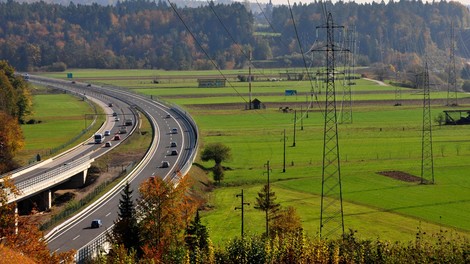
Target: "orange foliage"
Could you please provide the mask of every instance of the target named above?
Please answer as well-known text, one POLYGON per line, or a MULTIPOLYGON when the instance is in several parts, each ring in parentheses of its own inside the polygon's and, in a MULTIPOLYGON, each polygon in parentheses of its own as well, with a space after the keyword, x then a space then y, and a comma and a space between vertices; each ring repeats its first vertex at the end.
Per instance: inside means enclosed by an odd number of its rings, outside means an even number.
POLYGON ((51 253, 47 246, 47 243, 43 239, 43 233, 39 229, 37 223, 29 218, 21 217, 18 221, 18 232, 15 234, 10 234, 5 237, 5 245, 14 250, 32 258, 38 263, 61 263, 61 261, 65 261, 65 263, 70 263, 73 261, 74 251, 70 251, 65 253, 51 253))
POLYGON ((36 262, 20 253, 15 251, 0 244, 0 256, 1 256, 0 260, 0 264, 14 263, 29 264, 35 264, 36 262))
POLYGON ((22 131, 19 125, 17 120, 8 114, 2 111, 0 111, 0 169, 0 174, 7 172, 13 169, 14 163, 12 159, 16 152, 21 149, 24 145, 24 139, 22 135, 22 131))
POLYGON ((16 187, 13 183, 9 176, 8 176, 1 179, 0 192, 0 237, 4 237, 10 234, 14 233, 15 227, 15 215, 16 203, 12 203, 8 204, 8 194, 11 193, 18 195, 19 193, 16 187))
MULTIPOLYGON (((0 235, 3 239, 2 242, 4 246, 20 254, 28 257, 38 263, 72 263, 75 252, 71 251, 57 254, 57 253, 51 254, 47 246, 47 244, 43 239, 43 233, 39 230, 37 222, 25 217, 21 218, 15 213, 16 203, 7 203, 8 199, 8 193, 13 193, 17 195, 18 191, 9 177, 2 178, 2 187, 0 191, 0 235)), ((0 257, 0 263, 29 263, 27 262, 18 262, 14 261, 2 262, 4 259, 0 257)), ((15 254, 10 257, 16 259, 15 254)))
POLYGON ((141 233, 144 235, 143 242, 144 247, 142 248, 145 258, 154 260, 158 263, 162 261, 162 257, 175 247, 180 247, 184 245, 184 231, 195 212, 198 204, 189 196, 189 186, 187 181, 183 179, 176 187, 158 177, 152 177, 142 183, 139 189, 141 197, 139 202, 141 223, 141 233))

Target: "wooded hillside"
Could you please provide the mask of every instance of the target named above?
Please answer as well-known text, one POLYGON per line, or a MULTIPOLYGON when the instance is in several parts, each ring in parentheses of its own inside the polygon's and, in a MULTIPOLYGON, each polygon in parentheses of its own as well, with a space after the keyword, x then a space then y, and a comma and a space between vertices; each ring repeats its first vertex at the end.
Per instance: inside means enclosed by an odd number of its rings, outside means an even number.
MULTIPOLYGON (((325 23, 321 3, 276 6, 255 20, 253 13, 246 10, 245 5, 238 3, 227 5, 213 3, 196 8, 172 8, 167 2, 161 1, 157 3, 143 0, 122 1, 114 6, 70 4, 66 6, 41 2, 31 3, 20 3, 9 1, 0 4, 0 58, 7 60, 19 70, 63 70, 67 68, 140 68, 177 69, 212 69, 216 65, 223 69, 241 68, 247 64, 249 46, 253 51, 253 59, 276 67, 304 66, 300 55, 299 40, 304 53, 317 41, 323 39, 324 32, 316 32, 316 27, 325 23)), ((404 55, 416 54, 422 57, 424 53, 445 56, 448 52, 450 40, 449 32, 452 24, 455 28, 456 56, 470 57, 464 44, 470 39, 470 11, 460 3, 443 1, 430 4, 419 1, 401 1, 396 2, 364 4, 340 2, 328 5, 336 24, 356 29, 357 35, 355 41, 359 55, 358 64, 380 62, 396 64, 397 53, 404 55)))

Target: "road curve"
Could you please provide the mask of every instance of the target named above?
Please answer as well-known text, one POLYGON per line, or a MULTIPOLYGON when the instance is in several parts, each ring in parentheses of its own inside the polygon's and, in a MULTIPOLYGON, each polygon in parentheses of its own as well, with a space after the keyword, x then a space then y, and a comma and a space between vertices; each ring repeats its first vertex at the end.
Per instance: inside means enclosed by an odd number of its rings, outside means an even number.
MULTIPOLYGON (((51 185, 45 185, 44 182, 53 181, 58 185, 70 179, 66 173, 74 166, 89 162, 103 155, 117 145, 135 130, 138 120, 137 112, 128 105, 113 98, 102 98, 98 100, 90 96, 86 97, 104 109, 105 121, 97 132, 103 134, 107 131, 111 134, 105 137, 101 144, 95 144, 93 136, 82 143, 52 158, 36 164, 7 174, 11 176, 15 184, 20 191, 24 191, 21 196, 11 197, 16 200, 21 200, 48 189, 43 189, 37 186, 42 185, 48 188, 54 187, 51 185), (121 140, 113 140, 114 134, 118 134, 124 122, 124 118, 132 120, 132 125, 125 126, 128 133, 120 135, 121 140), (114 113, 123 119, 122 121, 118 122, 113 115, 114 113), (106 142, 110 142, 113 146, 109 147, 104 146, 106 142), (57 177, 62 174, 66 176, 63 177, 57 177), (108 106, 111 103, 113 107, 108 106)), ((31 82, 38 84, 43 84, 45 83, 33 79, 31 82)), ((80 94, 85 99, 85 95, 80 94)))
POLYGON ((106 229, 110 227, 117 218, 119 199, 123 184, 129 180, 132 189, 137 191, 139 184, 149 177, 156 176, 172 179, 178 176, 179 171, 186 173, 189 169, 197 152, 198 140, 197 127, 190 117, 184 112, 175 107, 156 102, 147 97, 117 88, 91 85, 75 84, 65 81, 34 76, 34 77, 48 82, 50 86, 60 86, 64 89, 89 95, 93 93, 112 97, 132 105, 146 115, 155 130, 152 144, 142 162, 115 188, 103 198, 99 200, 70 220, 55 229, 50 233, 46 235, 49 247, 53 251, 63 252, 72 249, 78 250, 83 248, 97 237, 102 237, 106 229), (101 219, 104 225, 100 228, 91 229, 90 224, 93 219, 101 219), (167 168, 161 168, 162 161, 166 161, 171 165, 167 168), (171 150, 177 150, 178 155, 170 155, 171 150), (175 142, 177 147, 171 147, 171 142, 175 142), (176 127, 176 133, 171 131, 176 127))

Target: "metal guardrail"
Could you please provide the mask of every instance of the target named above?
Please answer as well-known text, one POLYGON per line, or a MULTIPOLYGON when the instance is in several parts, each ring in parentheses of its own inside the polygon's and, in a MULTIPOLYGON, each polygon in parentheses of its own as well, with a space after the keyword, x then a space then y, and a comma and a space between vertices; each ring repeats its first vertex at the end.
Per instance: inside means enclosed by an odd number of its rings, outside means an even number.
POLYGON ((15 182, 16 187, 21 191, 27 188, 42 182, 45 181, 49 180, 54 177, 67 171, 76 166, 90 161, 90 156, 86 156, 65 164, 57 168, 42 174, 36 177, 25 180, 17 183, 15 182))
MULTIPOLYGON (((114 225, 112 225, 94 239, 81 248, 77 250, 75 258, 76 263, 84 263, 100 251, 106 251, 105 244, 107 241, 107 236, 108 232, 111 232, 114 225)), ((157 101, 168 106, 174 111, 176 112, 190 124, 194 132, 195 138, 194 142, 194 146, 191 146, 191 153, 186 163, 180 170, 181 175, 184 176, 188 173, 196 157, 199 146, 199 132, 196 124, 192 117, 186 113, 186 111, 175 105, 170 105, 166 102, 158 100, 157 101)), ((178 184, 180 179, 176 173, 171 178, 173 184, 178 184)))

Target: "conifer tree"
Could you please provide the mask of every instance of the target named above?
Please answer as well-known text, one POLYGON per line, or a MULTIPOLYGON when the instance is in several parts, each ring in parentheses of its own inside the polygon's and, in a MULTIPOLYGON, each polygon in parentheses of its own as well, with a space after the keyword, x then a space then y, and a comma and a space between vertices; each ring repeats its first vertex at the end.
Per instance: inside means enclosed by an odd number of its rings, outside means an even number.
POLYGON ((187 228, 186 231, 185 242, 189 252, 190 259, 190 263, 200 263, 204 260, 204 256, 207 255, 209 248, 209 235, 206 226, 201 223, 200 215, 198 210, 194 219, 187 228))
POLYGON ((118 219, 116 220, 111 237, 111 241, 116 245, 122 245, 129 251, 134 250, 137 254, 139 256, 141 252, 140 245, 139 231, 134 204, 132 197, 133 190, 130 189, 130 184, 127 182, 123 189, 119 205, 118 219))
POLYGON ((269 222, 276 217, 278 212, 280 208, 280 204, 275 202, 276 198, 275 192, 271 191, 268 184, 267 184, 260 190, 262 191, 258 192, 258 197, 256 197, 256 202, 255 209, 257 209, 265 212, 266 214, 266 232, 269 232, 269 222))

